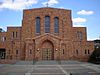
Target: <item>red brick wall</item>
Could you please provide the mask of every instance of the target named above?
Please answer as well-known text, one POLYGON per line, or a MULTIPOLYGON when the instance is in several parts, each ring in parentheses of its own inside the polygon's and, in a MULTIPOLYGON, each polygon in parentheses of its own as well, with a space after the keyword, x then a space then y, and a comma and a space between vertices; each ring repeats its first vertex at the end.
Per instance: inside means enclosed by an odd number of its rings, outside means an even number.
MULTIPOLYGON (((73 27, 72 23, 71 10, 62 9, 50 8, 38 8, 34 9, 24 10, 23 13, 22 27, 9 27, 8 26, 6 35, 7 37, 6 49, 7 51, 7 58, 9 59, 26 60, 42 60, 42 51, 41 47, 44 41, 48 40, 53 44, 54 60, 88 60, 88 58, 91 54, 94 49, 94 43, 92 42, 87 42, 87 34, 86 27, 73 27), (50 16, 50 33, 45 33, 44 30, 44 20, 45 16, 50 16), (40 20, 41 24, 40 30, 41 28, 41 33, 37 35, 36 32, 36 27, 35 22, 36 17, 40 17, 41 21, 40 20), (54 17, 58 17, 59 19, 59 33, 57 34, 54 33, 54 17), (78 30, 80 32, 82 32, 82 40, 79 40, 77 34, 78 30), (13 35, 11 34, 14 32, 18 32, 18 37, 12 38, 13 35), (90 50, 90 54, 85 54, 85 50, 90 50), (18 50, 18 54, 16 54, 16 50, 18 50), (32 50, 31 54, 30 55, 30 50, 32 50), (78 51, 78 52, 76 51, 77 49, 78 51)), ((0 34, 1 36, 1 32, 0 34)))

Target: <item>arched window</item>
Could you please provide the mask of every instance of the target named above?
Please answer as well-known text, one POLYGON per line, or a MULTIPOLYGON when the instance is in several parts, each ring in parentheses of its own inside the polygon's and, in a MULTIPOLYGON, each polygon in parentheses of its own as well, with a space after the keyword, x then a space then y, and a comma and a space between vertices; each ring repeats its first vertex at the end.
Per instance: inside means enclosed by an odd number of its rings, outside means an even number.
POLYGON ((54 19, 54 31, 55 33, 59 33, 59 19, 60 18, 56 17, 54 19))
POLYGON ((45 33, 49 33, 50 31, 50 17, 49 16, 45 16, 45 33))
POLYGON ((40 33, 40 17, 36 17, 36 33, 40 33))

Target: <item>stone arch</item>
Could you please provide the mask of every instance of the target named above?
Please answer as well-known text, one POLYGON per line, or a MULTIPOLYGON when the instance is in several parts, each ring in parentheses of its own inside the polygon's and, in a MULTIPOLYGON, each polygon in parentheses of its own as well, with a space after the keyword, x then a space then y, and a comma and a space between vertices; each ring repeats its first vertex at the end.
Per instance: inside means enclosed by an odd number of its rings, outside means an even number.
POLYGON ((38 47, 41 48, 41 46, 43 43, 43 42, 48 40, 49 41, 53 44, 55 50, 56 46, 56 41, 54 40, 49 36, 47 37, 46 35, 45 37, 41 39, 38 47))
POLYGON ((53 44, 50 40, 46 40, 42 42, 41 47, 46 48, 54 48, 53 44))

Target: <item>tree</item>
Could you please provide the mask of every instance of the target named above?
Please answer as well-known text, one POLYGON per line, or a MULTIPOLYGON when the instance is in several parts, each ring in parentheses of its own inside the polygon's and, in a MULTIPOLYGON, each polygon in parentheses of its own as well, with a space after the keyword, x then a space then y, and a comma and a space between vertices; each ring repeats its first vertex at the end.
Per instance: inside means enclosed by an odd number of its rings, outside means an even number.
POLYGON ((1 28, 0 28, 0 32, 6 32, 1 28))
POLYGON ((2 32, 2 28, 0 28, 0 32, 2 32))
POLYGON ((89 59, 89 62, 96 63, 96 64, 100 64, 100 40, 96 40, 94 41, 95 43, 95 49, 91 55, 89 59))

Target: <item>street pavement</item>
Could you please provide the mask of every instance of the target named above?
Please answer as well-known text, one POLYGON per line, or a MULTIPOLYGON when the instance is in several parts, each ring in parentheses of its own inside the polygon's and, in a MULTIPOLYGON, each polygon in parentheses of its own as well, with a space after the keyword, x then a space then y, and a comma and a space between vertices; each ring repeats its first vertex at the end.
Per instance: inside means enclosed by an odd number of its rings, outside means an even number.
POLYGON ((0 75, 100 75, 100 65, 97 65, 89 63, 84 62, 72 61, 36 61, 38 62, 34 61, 35 62, 31 61, 18 61, 14 64, 0 64, 0 75))

